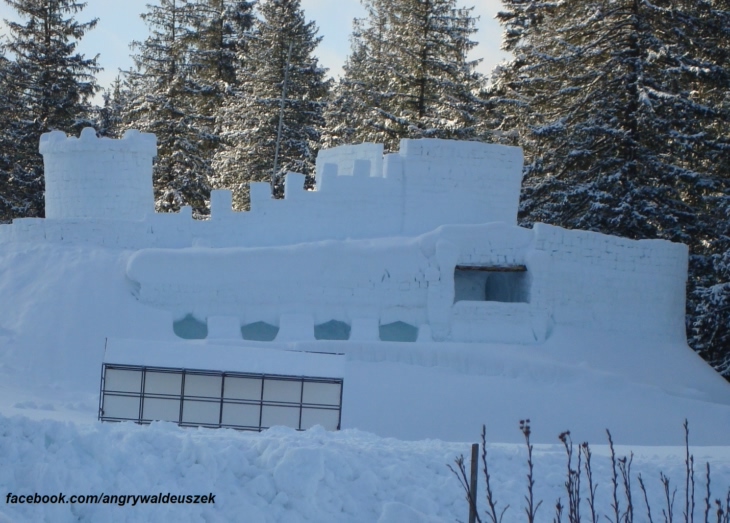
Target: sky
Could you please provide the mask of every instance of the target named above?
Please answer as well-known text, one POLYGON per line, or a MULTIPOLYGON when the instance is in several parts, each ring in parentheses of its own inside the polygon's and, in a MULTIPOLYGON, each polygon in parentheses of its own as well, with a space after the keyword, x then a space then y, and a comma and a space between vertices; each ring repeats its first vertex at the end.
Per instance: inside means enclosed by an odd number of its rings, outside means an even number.
MULTIPOLYGON (((81 42, 79 51, 89 57, 99 53, 99 63, 105 69, 98 76, 101 87, 108 87, 121 69, 125 70, 132 66, 129 45, 133 40, 145 40, 148 30, 139 15, 144 12, 150 0, 88 0, 88 5, 76 18, 82 22, 95 18, 99 19, 97 27, 88 33, 81 42)), ((329 74, 335 78, 341 73, 343 64, 350 50, 349 39, 353 18, 365 15, 359 0, 301 0, 307 20, 314 20, 319 27, 323 39, 316 52, 321 64, 329 69, 329 74)), ((509 56, 500 50, 501 31, 494 17, 502 5, 499 0, 460 0, 459 5, 467 7, 474 5, 474 15, 481 17, 477 23, 478 33, 472 38, 480 43, 472 52, 472 58, 483 58, 479 70, 487 75, 497 63, 509 56)), ((3 1, 0 5, 0 19, 16 19, 15 12, 3 1)), ((3 34, 7 33, 3 26, 3 34)))

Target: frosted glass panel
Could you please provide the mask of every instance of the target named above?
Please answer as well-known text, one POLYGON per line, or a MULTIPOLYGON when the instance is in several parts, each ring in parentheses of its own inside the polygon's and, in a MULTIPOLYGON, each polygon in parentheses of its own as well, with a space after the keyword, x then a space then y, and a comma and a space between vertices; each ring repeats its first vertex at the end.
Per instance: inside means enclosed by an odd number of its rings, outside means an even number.
POLYGON ((184 388, 186 396, 195 396, 214 397, 219 398, 221 393, 221 388, 222 376, 216 376, 199 375, 191 374, 186 374, 184 388))
POLYGON ((304 382, 303 395, 302 403, 311 403, 329 405, 340 405, 340 385, 331 383, 304 382))
POLYGON ((297 407, 286 407, 270 406, 264 405, 263 407, 261 424, 263 429, 277 425, 281 425, 299 429, 299 413, 300 409, 297 407))
POLYGON ((301 389, 302 385, 301 381, 288 381, 282 380, 266 379, 264 386, 264 401, 287 402, 299 403, 301 396, 301 389))
POLYGON ((220 402, 212 402, 185 400, 183 403, 183 422, 188 423, 211 424, 218 425, 220 413, 220 402))
POLYGON ((339 421, 339 411, 337 410, 306 408, 302 408, 302 414, 301 429, 308 429, 316 425, 320 425, 327 430, 337 430, 339 421))
POLYGON ((259 428, 260 405, 255 405, 224 403, 223 410, 222 425, 231 425, 251 427, 259 428))
POLYGON ((142 418, 145 420, 155 420, 179 422, 180 399, 145 398, 144 401, 143 414, 142 418))
POLYGON ((139 417, 140 397, 138 396, 131 397, 127 396, 118 396, 105 394, 104 398, 102 415, 106 417, 129 419, 137 420, 139 417))
POLYGON ((106 391, 114 391, 139 393, 141 389, 141 382, 142 372, 137 370, 106 369, 104 387, 106 391))
POLYGON ((104 364, 103 371, 102 410, 99 417, 102 421, 129 420, 144 423, 155 421, 167 421, 189 426, 230 427, 248 430, 259 430, 279 425, 299 429, 320 425, 329 430, 338 430, 341 405, 342 382, 336 379, 292 376, 271 376, 249 373, 227 373, 205 370, 186 370, 174 368, 150 368, 104 364))
POLYGON ((181 373, 172 373, 152 372, 148 371, 145 376, 145 394, 161 394, 180 395, 181 391, 182 375, 181 373))
POLYGON ((250 400, 260 401, 261 397, 261 387, 262 379, 258 378, 240 378, 225 376, 224 393, 224 397, 233 399, 250 400))

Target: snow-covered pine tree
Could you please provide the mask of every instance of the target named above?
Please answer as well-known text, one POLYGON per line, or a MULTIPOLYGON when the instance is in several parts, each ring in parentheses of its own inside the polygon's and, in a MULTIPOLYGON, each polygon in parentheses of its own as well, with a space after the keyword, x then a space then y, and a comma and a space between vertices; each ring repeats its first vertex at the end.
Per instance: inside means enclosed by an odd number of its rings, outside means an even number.
POLYGON ((86 4, 70 0, 4 0, 16 13, 21 21, 6 21, 9 33, 7 45, 11 62, 4 63, 3 97, 9 93, 13 96, 11 111, 4 116, 13 115, 8 128, 4 129, 11 148, 10 195, 4 193, 3 198, 14 202, 2 211, 2 220, 23 216, 43 216, 43 162, 38 150, 40 135, 51 130, 61 130, 73 134, 89 123, 90 110, 89 101, 98 90, 95 75, 100 69, 96 57, 89 59, 76 51, 79 40, 96 25, 96 19, 82 24, 74 16, 82 11, 86 4))
POLYGON ((210 119, 200 109, 197 98, 202 89, 189 61, 189 47, 191 39, 190 6, 186 0, 160 0, 159 5, 148 5, 148 12, 141 15, 151 32, 145 42, 134 42, 133 46, 137 52, 134 56, 135 68, 125 73, 132 96, 123 113, 124 127, 157 134, 158 154, 153 173, 156 208, 158 212, 178 211, 184 205, 192 207, 194 214, 200 216, 209 214, 208 204, 210 191, 209 178, 211 174, 210 160, 207 155, 212 140, 210 119))
POLYGON ((96 108, 96 128, 98 135, 106 137, 119 138, 122 136, 124 127, 123 118, 124 110, 128 102, 127 98, 129 93, 125 88, 121 75, 118 75, 115 79, 110 88, 103 93, 103 106, 96 108))
POLYGON ((216 122, 228 97, 233 96, 237 89, 237 71, 241 69, 246 52, 246 43, 253 21, 253 2, 238 0, 196 0, 188 3, 188 17, 191 30, 187 42, 190 73, 195 79, 197 91, 192 94, 198 113, 206 118, 211 139, 207 144, 209 148, 205 153, 210 164, 220 144, 216 122))
POLYGON ((25 192, 18 184, 13 171, 15 161, 13 153, 16 147, 13 132, 17 115, 17 108, 15 102, 15 95, 12 90, 11 78, 14 73, 15 64, 7 59, 4 54, 4 49, 0 46, 0 223, 8 223, 15 217, 25 215, 25 192))
POLYGON ((323 107, 328 88, 325 73, 313 53, 321 38, 316 36, 317 30, 315 23, 306 21, 299 0, 264 0, 258 7, 259 16, 251 35, 243 69, 239 71, 239 89, 236 96, 228 100, 219 119, 219 126, 223 143, 215 159, 216 186, 234 190, 234 208, 245 209, 249 203, 248 181, 270 181, 272 177, 284 77, 287 76, 286 96, 284 101, 283 122, 274 194, 277 198, 283 194, 283 174, 290 171, 307 175, 307 186, 313 185, 314 163, 323 123, 323 107), (288 52, 291 44, 292 51, 287 69, 288 52))
MULTIPOLYGON (((726 220, 717 220, 717 210, 728 194, 728 174, 717 167, 730 165, 730 115, 724 99, 730 77, 727 56, 728 11, 718 8, 719 2, 700 0, 656 0, 650 3, 636 0, 569 0, 557 3, 530 1, 533 18, 526 17, 525 2, 509 1, 516 17, 501 16, 507 28, 507 47, 513 51, 515 60, 496 75, 494 93, 506 116, 503 126, 518 128, 527 159, 521 211, 524 224, 539 221, 637 238, 662 238, 689 244, 692 252, 689 296, 698 296, 697 289, 706 274, 707 258, 721 254, 722 247, 707 248, 728 233, 726 220)), ((691 326, 698 303, 691 300, 687 318, 691 326)), ((730 312, 715 312, 715 319, 728 324, 730 312)))
POLYGON ((216 93, 222 90, 226 84, 234 86, 237 82, 236 71, 240 68, 242 55, 245 51, 247 35, 253 24, 253 2, 238 0, 196 0, 189 4, 189 17, 191 28, 189 39, 190 67, 194 70, 194 74, 200 78, 199 83, 208 91, 216 93))
MULTIPOLYGON (((692 34, 688 35, 707 44, 698 47, 706 62, 715 66, 706 70, 702 82, 693 82, 692 89, 697 97, 707 106, 715 108, 718 115, 703 122, 711 135, 725 136, 725 140, 717 143, 718 151, 714 154, 707 154, 693 158, 689 162, 701 162, 703 169, 712 174, 711 183, 702 187, 701 200, 703 210, 700 216, 703 234, 694 243, 691 254, 688 311, 689 343, 726 378, 730 379, 730 218, 730 169, 728 165, 728 142, 730 110, 730 0, 710 0, 697 3, 695 13, 704 23, 692 26, 703 33, 701 37, 692 34)), ((690 147, 683 147, 684 156, 694 157, 695 151, 690 147)))
POLYGON ((455 0, 362 0, 367 12, 367 18, 355 21, 352 37, 352 50, 344 69, 345 73, 335 90, 331 105, 327 113, 326 144, 367 141, 384 142, 387 150, 395 149, 401 138, 434 137, 464 139, 484 139, 489 134, 480 116, 485 110, 485 101, 479 96, 485 80, 475 70, 479 60, 468 60, 468 52, 477 44, 469 38, 476 32, 472 9, 458 8, 455 0))

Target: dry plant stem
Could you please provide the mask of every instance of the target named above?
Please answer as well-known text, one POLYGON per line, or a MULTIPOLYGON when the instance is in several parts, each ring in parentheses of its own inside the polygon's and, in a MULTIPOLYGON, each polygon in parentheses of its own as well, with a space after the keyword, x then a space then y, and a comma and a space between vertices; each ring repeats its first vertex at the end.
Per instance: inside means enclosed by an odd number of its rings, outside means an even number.
POLYGON ((612 488, 613 500, 611 506, 614 511, 614 518, 613 523, 621 523, 619 503, 617 494, 618 486, 618 477, 616 463, 616 457, 612 437, 610 432, 607 428, 606 431, 608 438, 611 456, 612 470, 612 488))
POLYGON ((483 424, 481 437, 482 443, 482 455, 481 455, 486 487, 486 496, 488 508, 487 517, 491 523, 501 523, 505 512, 509 506, 508 504, 501 512, 498 517, 497 514, 496 503, 491 487, 491 477, 489 473, 487 458, 486 441, 486 428, 483 424))
POLYGON ((633 504, 631 490, 631 465, 633 461, 633 452, 631 452, 628 461, 626 457, 624 457, 618 460, 619 469, 621 473, 627 504, 627 509, 623 516, 623 521, 626 523, 633 523, 633 504))
POLYGON ((705 506, 704 519, 704 523, 709 523, 710 501, 710 488, 711 482, 710 469, 710 465, 708 461, 706 464, 706 489, 705 506))
POLYGON ((561 504, 561 500, 559 497, 556 503, 555 508, 556 513, 553 519, 553 523, 562 523, 562 515, 563 505, 561 504))
POLYGON ((533 446, 530 442, 530 436, 531 432, 530 425, 530 419, 525 420, 520 420, 520 429, 524 436, 528 453, 528 473, 527 477, 528 481, 528 493, 525 497, 527 504, 525 511, 528 523, 535 523, 535 518, 537 511, 542 503, 542 500, 535 505, 534 500, 534 484, 535 484, 533 471, 534 469, 534 465, 532 457, 533 446))
POLYGON ((726 497, 724 508, 720 499, 716 499, 717 511, 717 523, 730 523, 730 487, 726 497))
MULTIPOLYGON (((474 507, 476 510, 476 500, 472 498, 469 482, 469 477, 468 477, 465 465, 465 459, 463 455, 461 455, 454 460, 457 467, 455 470, 451 465, 447 465, 451 472, 456 476, 465 492, 467 501, 470 507, 474 507)), ((477 523, 483 523, 475 509, 477 523)))
POLYGON ((664 518, 665 523, 673 523, 673 504, 675 499, 676 491, 676 487, 670 496, 670 482, 668 477, 663 474, 663 472, 660 472, 660 478, 664 488, 666 505, 666 509, 663 509, 662 511, 664 518))
POLYGON ((588 443, 584 441, 580 448, 580 452, 582 452, 585 458, 585 470, 589 491, 588 502, 591 513, 591 523, 598 523, 598 516, 595 510, 595 495, 597 487, 597 483, 594 486, 592 473, 591 458, 592 455, 588 443))
POLYGON ((648 500, 648 496, 641 474, 639 474, 638 479, 641 491, 642 491, 647 511, 648 519, 648 523, 653 523, 653 519, 651 513, 650 505, 648 500))
POLYGON ((685 436, 685 465, 686 469, 685 482, 685 508, 684 515, 685 523, 693 523, 693 519, 695 506, 695 493, 694 470, 694 458, 689 452, 689 434, 688 421, 686 418, 683 425, 685 436))
POLYGON ((581 453, 578 454, 578 464, 575 470, 572 466, 573 449, 572 439, 568 430, 559 435, 559 439, 563 444, 565 448, 567 457, 567 478, 565 484, 566 490, 568 497, 568 519, 569 523, 580 523, 580 465, 581 453))

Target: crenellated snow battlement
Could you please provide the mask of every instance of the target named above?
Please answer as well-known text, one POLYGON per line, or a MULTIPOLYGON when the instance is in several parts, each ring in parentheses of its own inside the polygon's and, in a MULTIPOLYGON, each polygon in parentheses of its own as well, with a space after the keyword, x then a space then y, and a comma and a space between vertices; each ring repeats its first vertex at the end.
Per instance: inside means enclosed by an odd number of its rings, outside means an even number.
POLYGON ((251 211, 233 212, 231 191, 213 191, 211 195, 211 215, 209 220, 194 220, 186 207, 179 213, 154 213, 151 164, 156 153, 155 135, 129 131, 119 140, 97 137, 92 129, 85 129, 79 138, 66 137, 62 132, 47 133, 41 138, 40 151, 44 157, 46 184, 46 219, 19 219, 10 227, 0 226, 0 241, 44 239, 51 241, 78 241, 126 247, 208 245, 212 246, 271 245, 310 241, 423 234, 443 224, 516 223, 522 172, 522 152, 519 148, 490 144, 441 140, 402 140, 400 152, 384 155, 382 145, 371 144, 352 145, 321 151, 317 160, 316 191, 304 190, 304 174, 286 174, 284 200, 272 199, 269 183, 251 183, 251 211))

